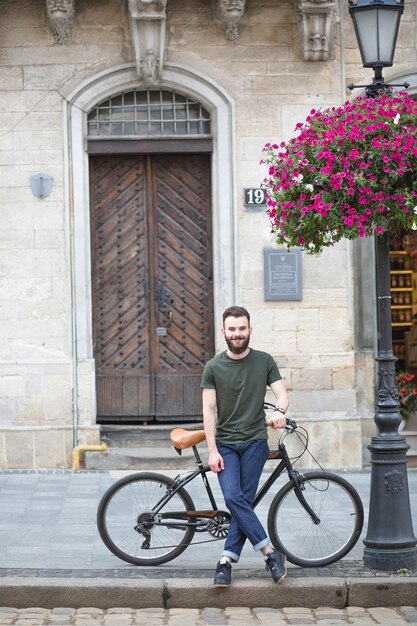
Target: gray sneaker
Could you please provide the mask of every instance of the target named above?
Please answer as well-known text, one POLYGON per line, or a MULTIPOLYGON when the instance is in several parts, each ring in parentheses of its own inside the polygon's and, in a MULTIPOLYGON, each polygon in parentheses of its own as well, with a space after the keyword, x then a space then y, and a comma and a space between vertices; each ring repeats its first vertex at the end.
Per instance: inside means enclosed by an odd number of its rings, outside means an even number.
POLYGON ((272 577, 275 583, 279 582, 285 578, 287 571, 285 565, 285 555, 282 553, 277 551, 273 551, 268 554, 266 560, 266 569, 270 571, 272 577))
POLYGON ((217 565, 215 574, 214 579, 214 587, 226 587, 230 586, 231 582, 231 572, 232 568, 230 562, 223 563, 223 564, 219 562, 217 565))

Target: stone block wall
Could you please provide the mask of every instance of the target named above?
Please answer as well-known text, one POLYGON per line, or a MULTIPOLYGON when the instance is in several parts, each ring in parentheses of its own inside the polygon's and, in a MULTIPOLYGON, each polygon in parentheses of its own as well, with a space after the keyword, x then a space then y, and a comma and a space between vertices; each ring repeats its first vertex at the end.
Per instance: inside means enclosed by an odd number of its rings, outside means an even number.
MULTIPOLYGON (((94 397, 94 365, 91 353, 79 356, 75 366, 73 322, 78 307, 72 296, 72 259, 68 223, 71 191, 64 128, 65 93, 104 70, 134 61, 129 28, 127 0, 77 0, 77 19, 67 45, 56 44, 47 23, 44 3, 40 0, 4 0, 0 32, 0 467, 61 467, 69 464, 74 422, 74 390, 79 443, 97 442, 94 397), (51 195, 42 201, 33 197, 28 178, 42 170, 55 178, 51 195)), ((343 14, 337 16, 335 28, 335 57, 326 62, 303 62, 295 0, 246 0, 246 13, 239 24, 239 38, 234 41, 225 40, 225 25, 214 16, 215 3, 207 0, 168 0, 166 60, 182 64, 220 84, 234 102, 234 145, 236 184, 235 230, 239 302, 251 311, 254 330, 253 345, 274 354, 291 392, 291 415, 310 425, 314 448, 325 464, 335 467, 359 467, 366 460, 366 439, 371 431, 373 362, 369 355, 357 355, 354 350, 351 246, 344 241, 318 257, 303 256, 303 297, 301 302, 265 302, 263 291, 263 247, 269 247, 267 216, 243 208, 243 188, 259 186, 265 173, 259 162, 265 142, 287 140, 312 108, 338 105, 348 97, 344 84, 369 80, 369 71, 362 68, 346 3, 341 3, 343 14)), ((408 2, 402 20, 394 67, 386 71, 387 78, 410 72, 416 64, 416 3, 408 2)))
POLYGON ((125 2, 77 2, 77 22, 68 45, 56 44, 47 22, 44 2, 36 0, 3 3, 0 30, 0 357, 0 468, 71 467, 71 453, 74 443, 98 443, 98 434, 94 412, 94 381, 91 358, 78 363, 75 371, 73 367, 72 323, 74 304, 71 298, 71 269, 66 178, 69 170, 65 161, 63 98, 60 90, 71 80, 82 80, 84 70, 89 72, 102 63, 121 63, 131 58, 125 2), (48 198, 41 200, 33 197, 28 177, 43 171, 54 178, 52 191, 48 198), (77 436, 73 433, 73 385, 78 389, 77 436))

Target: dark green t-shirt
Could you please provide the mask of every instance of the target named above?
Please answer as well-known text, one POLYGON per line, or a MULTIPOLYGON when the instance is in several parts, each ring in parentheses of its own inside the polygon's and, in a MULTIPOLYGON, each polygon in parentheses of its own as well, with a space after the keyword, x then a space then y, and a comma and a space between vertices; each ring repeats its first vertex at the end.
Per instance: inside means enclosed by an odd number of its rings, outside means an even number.
POLYGON ((267 386, 281 379, 278 368, 272 356, 264 352, 251 349, 249 354, 242 359, 230 359, 225 351, 208 361, 204 369, 200 388, 216 389, 218 418, 216 434, 216 439, 222 443, 237 443, 254 439, 267 439, 265 416, 263 405, 267 386))

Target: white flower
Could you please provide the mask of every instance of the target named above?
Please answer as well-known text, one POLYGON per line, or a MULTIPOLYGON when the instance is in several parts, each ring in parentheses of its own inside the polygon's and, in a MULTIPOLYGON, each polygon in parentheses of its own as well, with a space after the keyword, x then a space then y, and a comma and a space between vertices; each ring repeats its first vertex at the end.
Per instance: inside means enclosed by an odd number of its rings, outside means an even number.
POLYGON ((313 192, 314 188, 313 189, 313 185, 309 184, 305 184, 305 187, 308 191, 313 192))
POLYGON ((395 117, 393 121, 395 125, 396 124, 397 125, 399 123, 400 115, 398 112, 397 115, 395 117))
POLYGON ((272 227, 268 227, 264 229, 263 234, 264 239, 266 239, 271 247, 278 247, 277 238, 280 232, 280 230, 276 228, 273 232, 271 228, 272 227))
POLYGON ((413 222, 411 229, 412 227, 412 230, 417 230, 417 223, 413 222))
POLYGON ((293 182, 301 183, 302 182, 304 177, 303 178, 303 174, 299 174, 299 175, 293 178, 293 182))
POLYGON ((413 209, 414 214, 417 214, 417 207, 416 205, 413 209))

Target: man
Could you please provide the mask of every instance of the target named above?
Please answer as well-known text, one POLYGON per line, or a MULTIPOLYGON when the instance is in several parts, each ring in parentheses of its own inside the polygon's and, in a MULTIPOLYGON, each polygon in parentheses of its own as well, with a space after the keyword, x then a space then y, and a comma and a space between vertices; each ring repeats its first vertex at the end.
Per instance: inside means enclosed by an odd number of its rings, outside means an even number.
POLYGON ((269 385, 277 401, 273 421, 273 428, 284 428, 286 424, 285 413, 288 407, 288 395, 275 361, 269 354, 249 348, 251 331, 249 311, 241 307, 233 306, 224 311, 222 332, 227 345, 227 350, 214 357, 205 366, 202 378, 204 427, 209 451, 209 467, 217 474, 226 504, 232 516, 231 522, 223 553, 217 566, 214 581, 215 587, 228 587, 231 582, 231 564, 238 561, 246 538, 251 542, 255 550, 263 553, 267 567, 276 583, 286 576, 285 555, 274 550, 253 508, 253 502, 263 468, 268 456, 267 432, 263 405, 267 385, 269 385))

